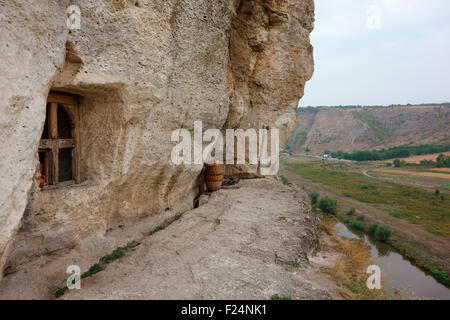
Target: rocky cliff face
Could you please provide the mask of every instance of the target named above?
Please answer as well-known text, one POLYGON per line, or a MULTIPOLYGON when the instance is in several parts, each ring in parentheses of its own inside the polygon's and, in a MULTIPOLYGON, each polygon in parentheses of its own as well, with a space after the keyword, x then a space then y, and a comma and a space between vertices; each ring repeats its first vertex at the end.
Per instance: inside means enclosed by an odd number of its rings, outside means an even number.
MULTIPOLYGON (((312 48, 308 39, 313 26, 314 7, 312 0, 192 0, 40 1, 0 2, 0 75, 0 131, 2 156, 0 160, 0 269, 7 263, 9 273, 36 256, 78 246, 90 236, 100 237, 111 229, 149 217, 170 216, 191 208, 198 189, 201 165, 173 166, 170 160, 172 130, 185 127, 192 132, 194 121, 202 121, 204 130, 211 128, 279 128, 281 146, 296 123, 296 104, 303 94, 304 85, 313 73, 312 48), (45 190, 38 188, 38 147, 46 116, 46 99, 50 90, 79 95, 80 102, 81 184, 45 190), (70 3, 81 8, 81 29, 69 31, 66 25, 66 10, 70 3)), ((239 168, 241 174, 255 168, 239 168)))
POLYGON ((450 142, 448 127, 450 115, 450 105, 444 105, 418 106, 376 107, 364 108, 334 108, 330 107, 312 108, 299 108, 298 113, 299 120, 286 145, 294 152, 303 153, 307 151, 312 154, 321 154, 326 150, 335 151, 372 150, 410 144, 414 145, 429 144, 441 144, 450 142))

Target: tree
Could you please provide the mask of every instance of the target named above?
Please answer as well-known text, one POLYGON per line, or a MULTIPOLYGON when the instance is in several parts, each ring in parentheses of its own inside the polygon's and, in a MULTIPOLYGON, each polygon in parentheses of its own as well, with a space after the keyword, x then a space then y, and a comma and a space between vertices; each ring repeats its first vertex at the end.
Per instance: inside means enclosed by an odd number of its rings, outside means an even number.
POLYGON ((445 154, 440 154, 436 160, 438 169, 439 168, 449 168, 450 166, 450 156, 444 155, 445 154))
POLYGON ((393 161, 394 167, 401 167, 401 161, 399 159, 396 159, 393 161))

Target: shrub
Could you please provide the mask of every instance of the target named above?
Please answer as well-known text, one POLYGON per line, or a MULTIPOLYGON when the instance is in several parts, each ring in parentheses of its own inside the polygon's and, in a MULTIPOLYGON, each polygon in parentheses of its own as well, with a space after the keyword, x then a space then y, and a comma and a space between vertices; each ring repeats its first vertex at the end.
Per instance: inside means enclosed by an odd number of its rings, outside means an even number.
POLYGON ((354 216, 356 211, 355 208, 351 208, 347 213, 348 216, 354 216))
POLYGON ((58 298, 62 296, 63 294, 64 296, 64 294, 68 288, 66 287, 62 288, 58 288, 60 289, 56 290, 55 295, 56 298, 58 298))
POLYGON ((103 268, 100 264, 96 263, 97 264, 92 265, 89 270, 84 273, 81 275, 81 279, 83 279, 87 277, 91 276, 103 270, 103 268))
POLYGON ((282 176, 281 177, 282 183, 285 185, 289 184, 288 183, 288 179, 286 177, 282 176))
POLYGON ((322 198, 321 198, 318 204, 319 209, 326 213, 335 214, 335 210, 337 205, 337 200, 335 200, 326 196, 322 198))
POLYGON ((297 268, 301 267, 301 264, 296 258, 293 262, 293 266, 297 268))
POLYGON ((345 217, 343 221, 345 221, 343 222, 347 224, 350 223, 351 220, 349 219, 351 218, 345 217))
POLYGON ((316 206, 318 202, 319 198, 320 195, 316 192, 313 192, 309 194, 311 202, 312 207, 313 206, 316 206))
POLYGON ((375 235, 376 237, 379 241, 386 242, 391 235, 392 233, 389 227, 384 225, 380 225, 376 228, 375 235))
POLYGON ((450 285, 450 280, 446 272, 444 271, 442 271, 432 266, 429 266, 428 271, 440 282, 448 286, 450 285))
POLYGON ((364 221, 365 220, 365 216, 363 215, 358 215, 357 220, 360 221, 364 221))
POLYGON ((352 221, 350 224, 351 227, 359 230, 364 230, 364 226, 361 222, 357 221, 352 221))
POLYGON ((434 161, 430 160, 421 160, 420 163, 420 165, 431 167, 435 167, 436 165, 436 163, 434 161))
POLYGON ((393 161, 394 167, 401 167, 401 163, 399 159, 396 159, 393 161))
POLYGON ((437 189, 435 191, 435 196, 439 196, 440 195, 440 191, 441 190, 437 189))
POLYGON ((370 224, 367 230, 367 231, 370 235, 374 235, 378 227, 378 224, 377 223, 373 223, 371 224, 370 224))
POLYGON ((291 296, 280 296, 276 294, 272 296, 271 299, 272 300, 292 300, 291 296))

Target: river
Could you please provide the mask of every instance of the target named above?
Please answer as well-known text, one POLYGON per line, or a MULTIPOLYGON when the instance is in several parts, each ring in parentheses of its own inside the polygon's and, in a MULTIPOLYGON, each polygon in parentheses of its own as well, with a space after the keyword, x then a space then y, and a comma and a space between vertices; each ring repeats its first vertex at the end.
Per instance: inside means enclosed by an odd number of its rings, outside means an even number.
POLYGON ((366 233, 361 231, 351 230, 341 222, 337 222, 335 226, 339 235, 343 237, 360 239, 366 243, 371 249, 372 260, 373 264, 379 266, 381 270, 382 285, 384 290, 395 297, 394 293, 399 292, 403 298, 418 298, 435 299, 450 300, 450 289, 436 281, 432 276, 427 274, 398 253, 390 246, 375 239, 375 237, 367 235, 366 233))

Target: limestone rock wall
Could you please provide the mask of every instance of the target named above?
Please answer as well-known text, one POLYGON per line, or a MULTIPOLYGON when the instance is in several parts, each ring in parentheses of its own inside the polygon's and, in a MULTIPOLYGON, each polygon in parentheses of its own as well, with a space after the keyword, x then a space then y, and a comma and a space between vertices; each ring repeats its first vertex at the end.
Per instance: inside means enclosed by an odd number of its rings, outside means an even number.
POLYGON ((313 24, 313 0, 165 0, 108 0, 100 1, 22 0, 13 2, 0 1, 0 75, 0 129, 2 156, 0 160, 0 268, 7 264, 9 272, 36 256, 75 247, 91 236, 102 237, 108 230, 130 223, 137 223, 145 216, 158 216, 190 209, 198 192, 198 177, 202 166, 172 166, 170 160, 172 131, 179 128, 193 129, 193 121, 202 120, 204 129, 280 127, 280 146, 296 123, 296 104, 303 94, 304 83, 311 77, 313 69, 312 48, 308 40, 313 24), (80 95, 81 184, 42 191, 38 188, 37 173, 38 161, 37 150, 45 119, 45 102, 50 89, 80 95), (65 10, 69 4, 77 4, 81 9, 81 29, 68 31, 65 10))
MULTIPOLYGON (((297 121, 297 107, 299 99, 303 96, 305 82, 311 78, 314 69, 313 54, 313 48, 309 40, 309 35, 313 28, 314 18, 314 6, 313 1, 295 1, 262 0, 258 1, 241 1, 237 7, 237 16, 233 19, 230 35, 230 68, 232 75, 230 105, 230 110, 225 127, 230 128, 278 128, 280 132, 280 148, 283 149, 284 143, 294 128, 297 121)), ((238 173, 249 175, 258 175, 258 166, 227 166, 228 174, 238 173)))
POLYGON ((27 203, 27 193, 31 186, 37 163, 37 149, 45 118, 45 105, 47 94, 50 88, 52 79, 57 70, 64 62, 65 43, 68 33, 64 18, 67 2, 56 1, 37 1, 34 6, 31 1, 0 1, 0 8, 0 77, 0 137, 2 154, 0 161, 0 269, 4 266, 7 257, 13 246, 13 241, 27 203))

